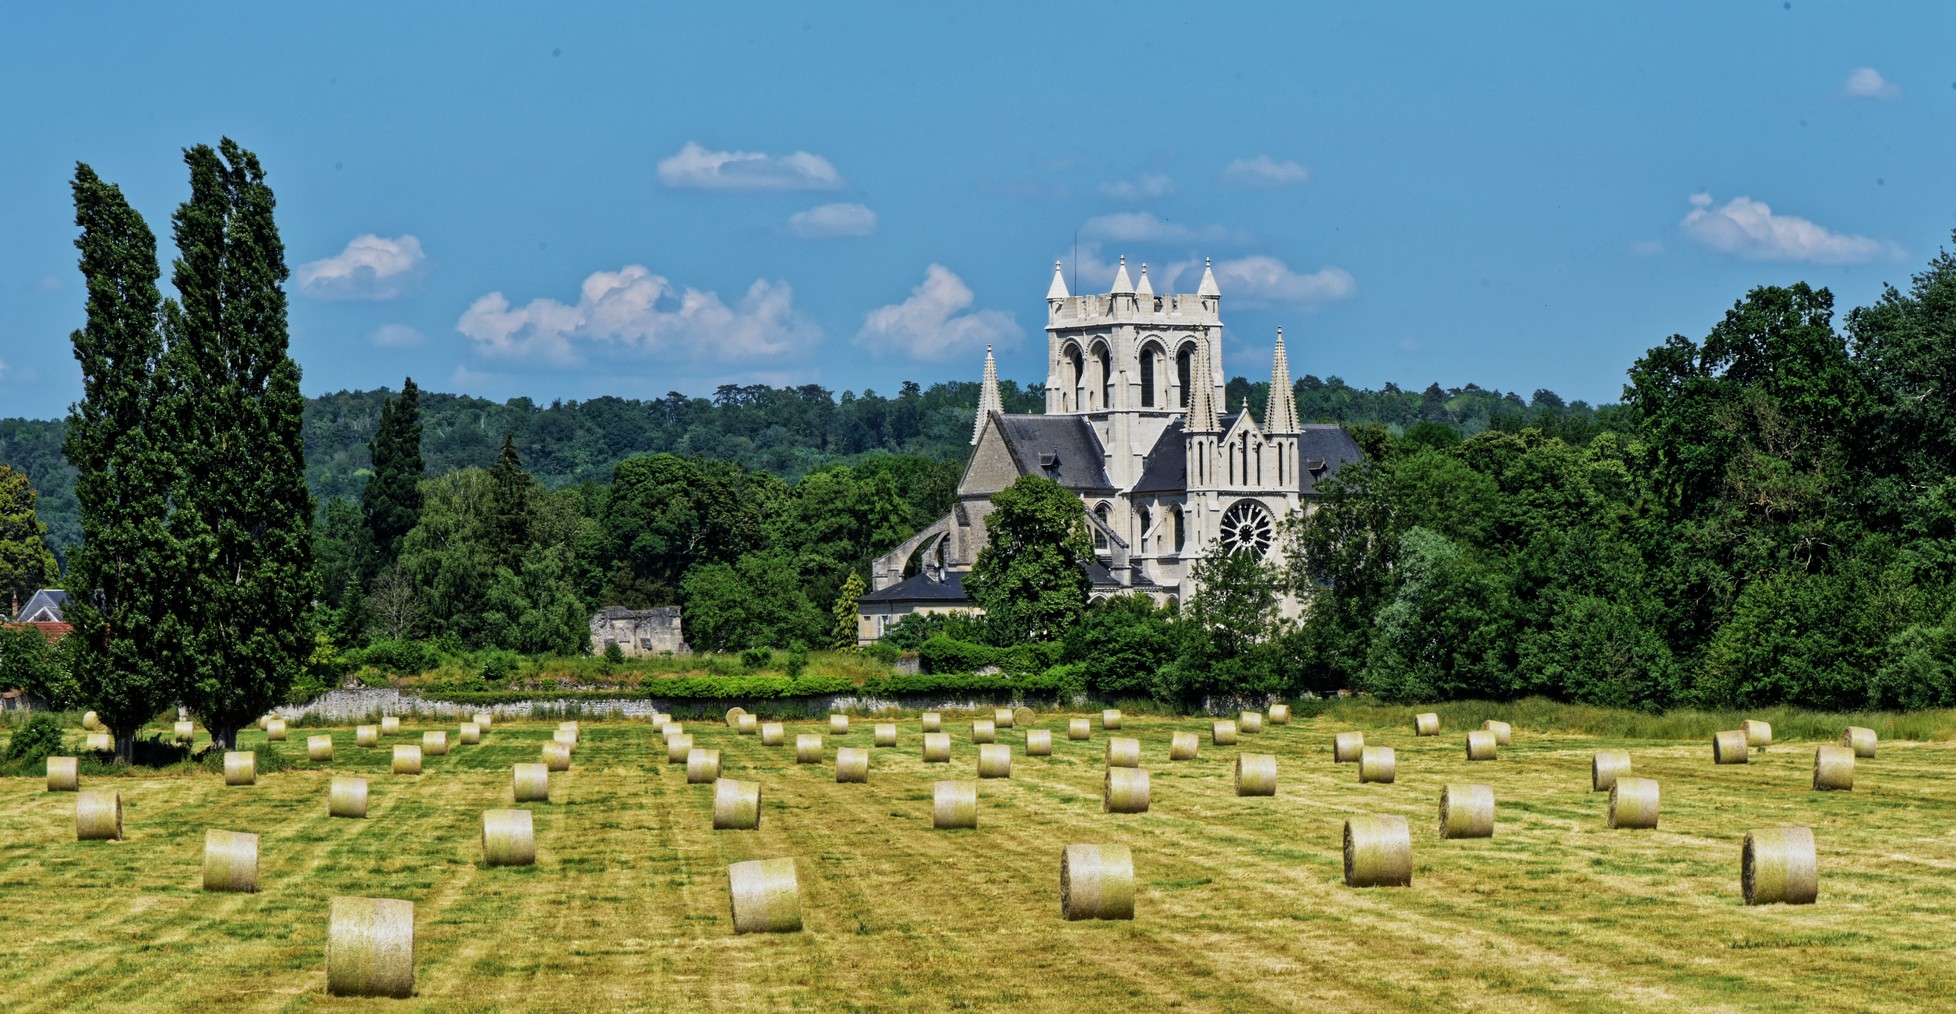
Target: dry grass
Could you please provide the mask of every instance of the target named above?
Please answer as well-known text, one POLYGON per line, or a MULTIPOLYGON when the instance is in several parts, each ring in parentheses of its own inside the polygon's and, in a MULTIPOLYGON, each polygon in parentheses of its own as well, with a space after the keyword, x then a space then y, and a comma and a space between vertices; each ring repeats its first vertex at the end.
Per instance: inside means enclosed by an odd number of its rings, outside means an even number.
MULTIPOLYGON (((765 786, 760 831, 712 831, 712 786, 688 786, 648 723, 586 721, 575 769, 553 777, 557 802, 534 807, 536 866, 490 869, 480 863, 480 813, 509 804, 511 764, 533 761, 554 724, 503 722, 482 744, 428 759, 420 778, 388 775, 391 749, 340 748, 334 761, 262 773, 253 789, 224 789, 220 776, 187 769, 166 776, 88 777, 81 787, 122 792, 126 842, 75 842, 73 794, 47 794, 42 776, 0 779, 0 892, 15 901, 0 924, 0 1006, 10 1011, 206 1009, 304 1011, 372 1008, 324 994, 327 899, 340 895, 407 899, 417 907, 416 998, 398 1010, 1295 1010, 1919 1010, 1944 1006, 1956 899, 1945 887, 1956 864, 1956 743, 1890 740, 1857 768, 1854 792, 1810 791, 1815 740, 1776 717, 1776 744, 1741 767, 1709 764, 1703 738, 1653 741, 1546 732, 1519 720, 1499 763, 1467 763, 1455 736, 1416 739, 1406 716, 1311 718, 1300 713, 1247 748, 1277 756, 1283 776, 1276 797, 1234 796, 1232 748, 1153 770, 1149 813, 1103 814, 1104 743, 1055 739, 1052 758, 1015 757, 1013 778, 981 782, 977 831, 932 831, 932 781, 973 778, 977 747, 955 740, 950 765, 924 765, 915 716, 899 719, 900 747, 880 754, 870 786, 836 785, 829 764, 805 766, 725 727, 698 726, 700 745, 722 750, 726 774, 765 786), (1819 848, 1818 904, 1746 908, 1740 894, 1740 853, 1746 831, 1811 826, 1819 848), (1133 922, 1061 921, 1059 854, 1068 843, 1130 846, 1137 880, 1133 922), (736 861, 797 857, 806 932, 736 937, 729 922, 727 867, 736 861), (1355 891, 1342 885, 1342 821, 1371 812, 1409 818, 1415 865, 1411 888, 1355 891), (1663 819, 1658 831, 1609 832, 1588 778, 1592 752, 1627 748, 1638 774, 1663 783, 1663 819), (245 827, 260 834, 259 894, 210 896, 200 889, 204 832, 245 827), (1434 830, 1434 804, 1445 783, 1488 783, 1500 801, 1494 837, 1443 842, 1434 830), (1323 748, 1333 731, 1354 728, 1398 752, 1396 784, 1361 784, 1323 748), (370 820, 332 820, 323 799, 333 772, 370 779, 370 820)), ((1171 731, 1204 731, 1209 720, 1128 714, 1123 731, 1164 756, 1171 731)), ((1032 725, 1063 730, 1067 715, 1040 714, 1032 725)), ((790 723, 789 734, 822 732, 826 724, 790 723)))

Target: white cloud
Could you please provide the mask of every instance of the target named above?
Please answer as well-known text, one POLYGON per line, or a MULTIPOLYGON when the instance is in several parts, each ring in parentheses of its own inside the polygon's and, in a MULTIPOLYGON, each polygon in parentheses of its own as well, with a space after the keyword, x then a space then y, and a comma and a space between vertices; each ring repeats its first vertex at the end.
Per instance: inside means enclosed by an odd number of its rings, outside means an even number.
POLYGON ((1113 213, 1090 218, 1081 226, 1080 235, 1084 238, 1135 243, 1200 242, 1242 244, 1253 239, 1247 233, 1218 226, 1193 227, 1162 220, 1151 213, 1135 211, 1113 213))
POLYGON ((369 339, 370 343, 376 346, 386 348, 400 348, 420 345, 424 338, 421 332, 411 326, 395 323, 383 324, 370 334, 369 339))
POLYGON ((904 302, 869 311, 855 343, 879 353, 898 351, 920 360, 943 361, 968 356, 987 344, 1015 343, 1024 333, 1010 312, 995 310, 970 310, 975 301, 973 291, 954 273, 936 262, 927 267, 925 279, 904 302))
POLYGON ((873 234, 878 223, 878 217, 873 210, 859 203, 831 203, 817 206, 790 216, 787 227, 792 235, 802 238, 859 237, 873 234))
POLYGON ((1844 91, 1847 96, 1860 98, 1892 99, 1898 97, 1900 89, 1886 79, 1872 67, 1861 67, 1850 72, 1844 84, 1844 91))
POLYGON ((540 297, 517 309, 498 291, 478 298, 457 321, 456 329, 477 343, 477 350, 492 357, 571 364, 583 361, 582 345, 603 344, 638 353, 653 353, 682 348, 695 355, 731 360, 774 355, 797 343, 818 340, 821 331, 793 309, 791 285, 758 279, 730 306, 717 293, 679 286, 639 265, 629 265, 615 272, 595 272, 585 280, 575 305, 540 297))
POLYGON ((367 233, 354 238, 339 255, 301 265, 294 271, 294 278, 301 293, 316 298, 334 300, 386 300, 405 294, 416 279, 426 260, 418 239, 410 234, 390 239, 367 233))
POLYGON ((1172 179, 1164 174, 1147 173, 1134 180, 1121 180, 1100 184, 1099 191, 1105 196, 1128 201, 1136 201, 1160 198, 1173 193, 1176 187, 1172 179))
POLYGON ((1755 260, 1801 261, 1828 264, 1857 263, 1871 260, 1890 248, 1870 237, 1833 232, 1809 220, 1789 215, 1776 215, 1768 205, 1741 195, 1716 208, 1709 193, 1691 194, 1692 209, 1679 225, 1686 237, 1710 249, 1755 260))
POLYGON ((1260 154, 1252 158, 1234 160, 1223 169, 1219 177, 1226 183, 1240 186, 1261 187, 1276 187, 1302 184, 1310 180, 1309 168, 1292 160, 1276 160, 1265 154, 1260 154))
POLYGON ((1213 269, 1223 298, 1257 302, 1289 304, 1308 308, 1349 298, 1355 293, 1356 285, 1353 275, 1341 268, 1328 266, 1308 274, 1299 274, 1279 259, 1260 254, 1238 259, 1214 262, 1213 269))
POLYGON ((777 156, 759 152, 711 151, 690 140, 679 152, 659 162, 657 168, 660 182, 667 187, 687 189, 738 190, 818 190, 839 188, 844 182, 833 165, 821 156, 802 151, 777 156))

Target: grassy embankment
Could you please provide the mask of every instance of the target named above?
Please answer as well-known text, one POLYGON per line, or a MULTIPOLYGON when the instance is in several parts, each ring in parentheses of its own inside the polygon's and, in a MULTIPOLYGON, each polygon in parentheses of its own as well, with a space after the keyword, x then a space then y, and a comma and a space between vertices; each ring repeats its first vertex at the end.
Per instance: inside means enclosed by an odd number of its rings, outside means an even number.
MULTIPOLYGON (((1207 728, 1207 720, 1130 716, 1155 782, 1150 813, 1116 816, 1099 811, 1105 733, 1069 743, 1062 714, 1041 714, 1036 725, 1056 730, 1054 758, 1025 758, 1016 729, 1013 779, 981 782, 981 827, 973 833, 930 830, 930 781, 974 775, 966 716, 951 716, 953 764, 923 765, 916 716, 901 719, 901 746, 876 751, 868 785, 835 785, 832 764, 808 766, 721 726, 690 722, 698 744, 723 749, 725 773, 767 786, 760 832, 712 832, 709 787, 686 785, 646 723, 588 722, 573 772, 554 777, 552 804, 536 805, 539 858, 534 869, 486 869, 478 863, 479 812, 510 803, 510 764, 534 759, 549 724, 507 724, 408 778, 387 774, 387 744, 418 741, 419 725, 369 751, 338 730, 333 765, 307 763, 302 735, 282 747, 294 766, 240 789, 187 764, 160 775, 85 776, 84 786, 123 792, 126 842, 73 842, 73 795, 44 793, 40 778, 0 778, 0 958, 9 970, 0 997, 7 1010, 338 1009, 364 1005, 322 994, 326 898, 341 893, 412 899, 417 909, 419 1010, 554 1009, 1284 1009, 1917 1009, 1945 1004, 1956 898, 1947 888, 1956 836, 1956 752, 1952 714, 1855 718, 1884 732, 1880 758, 1860 761, 1853 793, 1808 791, 1813 743, 1838 732, 1833 716, 1773 715, 1778 742, 1746 766, 1714 767, 1700 725, 1731 716, 1641 716, 1536 703, 1445 706, 1442 736, 1416 740, 1401 709, 1339 701, 1239 747, 1279 756, 1279 796, 1238 800, 1229 789, 1233 749, 1204 744, 1198 761, 1166 761, 1169 731, 1207 728), (1811 825, 1820 844, 1821 898, 1815 906, 1742 907, 1737 863, 1747 829, 1811 825), (1058 851, 1073 841, 1132 845, 1140 889, 1133 923, 1066 923, 1057 918, 1058 851), (730 861, 797 856, 808 932, 790 936, 732 936, 724 870, 730 861), (1347 814, 1403 813, 1413 825, 1414 886, 1358 891, 1341 886, 1339 832, 1347 814), (1587 791, 1590 751, 1623 746, 1663 788, 1662 826, 1651 832, 1605 830, 1605 796, 1587 791), (212 896, 199 891, 203 830, 213 827, 261 834, 261 894, 212 896), (1432 828, 1441 785, 1471 781, 1493 785, 1500 816, 1493 840, 1441 841, 1432 828), (1364 785, 1328 755, 1331 733, 1352 728, 1400 751, 1395 785, 1364 785), (1467 763, 1460 745, 1468 720, 1497 715, 1516 722, 1515 742, 1493 763, 1467 763), (373 781, 369 820, 326 817, 330 773, 363 773, 373 781)), ((825 745, 869 745, 871 723, 825 745)))

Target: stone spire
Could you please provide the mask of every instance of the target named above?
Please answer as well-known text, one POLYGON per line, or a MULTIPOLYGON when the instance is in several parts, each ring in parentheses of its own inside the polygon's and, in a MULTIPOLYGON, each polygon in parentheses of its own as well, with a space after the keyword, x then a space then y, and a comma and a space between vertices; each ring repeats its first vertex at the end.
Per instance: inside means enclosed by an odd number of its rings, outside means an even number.
POLYGON ((1068 298, 1070 294, 1064 280, 1061 261, 1056 260, 1053 278, 1046 298, 1050 301, 1055 300, 1062 300, 1068 298))
POLYGON ((1198 297, 1219 297, 1221 294, 1217 284, 1208 258, 1205 258, 1205 269, 1197 291, 1198 297))
POLYGON ((978 442, 988 416, 993 412, 1002 412, 1002 400, 999 392, 996 365, 991 346, 988 345, 984 366, 980 397, 976 413, 973 435, 970 442, 974 445, 978 442))
POLYGON ((1207 341, 1197 341, 1196 354, 1191 364, 1189 408, 1184 431, 1191 433, 1215 433, 1221 429, 1213 382, 1213 369, 1209 361, 1207 341))
POLYGON ((1127 294, 1131 295, 1136 292, 1125 265, 1125 256, 1121 255, 1118 271, 1110 294, 1127 294))
POLYGON ((1265 431, 1269 433, 1295 433, 1300 429, 1282 329, 1279 325, 1277 332, 1269 394, 1266 410, 1265 431))
POLYGON ((1145 262, 1141 265, 1140 280, 1136 289, 1137 297, 1150 299, 1155 295, 1147 271, 1145 262))

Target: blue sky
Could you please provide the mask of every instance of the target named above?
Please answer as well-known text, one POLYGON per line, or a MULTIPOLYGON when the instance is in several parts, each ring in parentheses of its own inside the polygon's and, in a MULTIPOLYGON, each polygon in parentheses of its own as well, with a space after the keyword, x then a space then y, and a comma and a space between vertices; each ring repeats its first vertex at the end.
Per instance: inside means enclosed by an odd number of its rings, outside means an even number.
POLYGON ((233 135, 267 163, 293 274, 290 329, 308 393, 417 382, 503 400, 704 393, 725 382, 807 383, 892 392, 901 380, 977 379, 986 343, 999 345, 1003 376, 1044 379, 1043 298, 1057 257, 1081 290, 1105 291, 1117 256, 1148 264, 1158 290, 1192 291, 1204 256, 1219 266, 1229 374, 1266 375, 1274 327, 1284 324, 1294 369, 1368 386, 1465 383, 1615 401, 1631 359, 1675 331, 1698 337, 1751 285, 1806 280, 1833 288, 1843 310, 1916 272, 1956 227, 1956 4, 1743 3, 1514 4, 636 5, 25 5, 9 10, 0 91, 0 415, 57 416, 80 391, 66 335, 82 318, 67 182, 78 159, 120 184, 161 234, 186 187, 179 149, 233 135))

